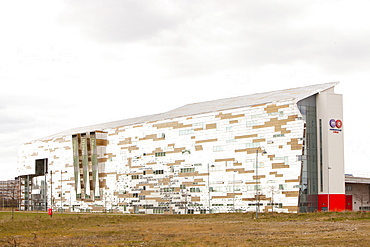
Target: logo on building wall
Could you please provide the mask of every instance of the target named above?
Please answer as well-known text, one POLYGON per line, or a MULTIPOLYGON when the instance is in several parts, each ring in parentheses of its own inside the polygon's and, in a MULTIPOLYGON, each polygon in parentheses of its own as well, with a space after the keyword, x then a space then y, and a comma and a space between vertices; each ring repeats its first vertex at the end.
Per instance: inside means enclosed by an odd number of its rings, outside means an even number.
POLYGON ((342 131, 342 126, 343 124, 341 120, 338 120, 332 119, 329 121, 329 125, 331 128, 330 130, 334 132, 332 133, 340 133, 338 132, 342 131))

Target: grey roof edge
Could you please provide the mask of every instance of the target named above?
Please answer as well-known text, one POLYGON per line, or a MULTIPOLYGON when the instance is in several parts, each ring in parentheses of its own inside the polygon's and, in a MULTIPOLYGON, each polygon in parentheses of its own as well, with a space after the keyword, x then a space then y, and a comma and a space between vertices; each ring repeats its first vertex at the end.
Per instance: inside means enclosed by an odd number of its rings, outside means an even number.
POLYGON ((257 93, 249 95, 220 99, 188 104, 163 113, 155 114, 115 121, 75 128, 71 129, 38 139, 36 140, 44 140, 90 131, 101 131, 112 128, 116 128, 149 122, 172 119, 175 118, 200 114, 204 114, 217 111, 221 111, 240 108, 255 105, 281 101, 284 100, 291 100, 297 102, 312 95, 316 94, 334 87, 340 83, 338 82, 331 82, 329 83, 319 84, 267 92, 257 93))

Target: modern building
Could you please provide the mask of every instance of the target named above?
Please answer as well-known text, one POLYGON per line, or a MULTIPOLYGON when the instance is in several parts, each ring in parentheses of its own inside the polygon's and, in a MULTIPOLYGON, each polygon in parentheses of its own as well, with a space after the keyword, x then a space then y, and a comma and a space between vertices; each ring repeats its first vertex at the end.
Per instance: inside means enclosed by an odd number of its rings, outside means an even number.
POLYGON ((229 212, 306 212, 332 210, 340 211, 346 209, 346 202, 344 176, 342 95, 333 93, 337 82, 316 85, 191 104, 163 113, 73 129, 24 144, 19 148, 19 170, 22 181, 23 199, 21 209, 32 209, 40 207, 74 211, 110 211, 127 213, 170 214, 229 212))

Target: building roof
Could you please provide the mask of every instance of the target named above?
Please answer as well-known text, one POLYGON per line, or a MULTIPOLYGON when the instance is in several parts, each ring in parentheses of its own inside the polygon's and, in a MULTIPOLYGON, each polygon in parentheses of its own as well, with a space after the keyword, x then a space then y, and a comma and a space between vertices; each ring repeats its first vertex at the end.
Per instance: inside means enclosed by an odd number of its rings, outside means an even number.
POLYGON ((177 118, 177 117, 188 116, 206 113, 226 110, 240 108, 249 106, 281 101, 286 100, 290 100, 297 102, 310 96, 332 88, 338 84, 338 82, 333 82, 331 83, 319 84, 308 86, 282 90, 268 92, 236 97, 215 100, 190 104, 162 113, 127 119, 76 128, 61 132, 54 135, 43 138, 41 139, 49 139, 62 136, 91 131, 95 131, 132 125, 148 122, 177 118))
POLYGON ((355 177, 351 175, 345 175, 345 183, 362 184, 370 184, 370 178, 366 177, 355 177))

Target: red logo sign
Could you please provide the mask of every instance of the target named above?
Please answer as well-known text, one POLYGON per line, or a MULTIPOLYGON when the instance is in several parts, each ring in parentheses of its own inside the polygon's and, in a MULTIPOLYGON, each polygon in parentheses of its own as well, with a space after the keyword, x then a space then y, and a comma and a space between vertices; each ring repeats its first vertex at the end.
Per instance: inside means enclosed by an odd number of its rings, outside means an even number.
POLYGON ((330 129, 331 131, 332 129, 333 133, 338 133, 343 130, 341 129, 343 124, 341 120, 339 120, 331 119, 329 122, 329 126, 332 128, 330 129))

